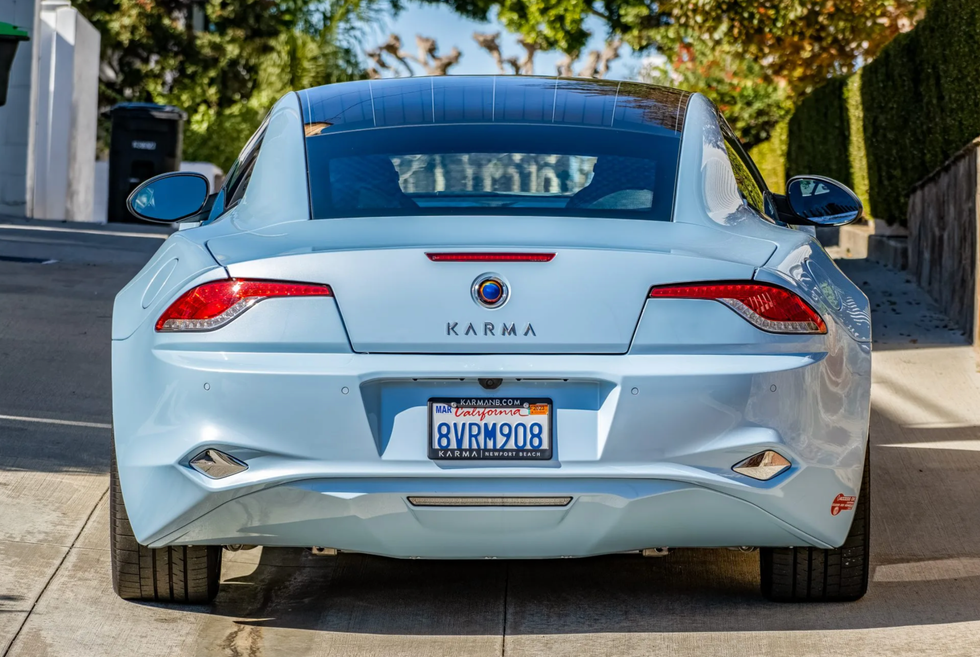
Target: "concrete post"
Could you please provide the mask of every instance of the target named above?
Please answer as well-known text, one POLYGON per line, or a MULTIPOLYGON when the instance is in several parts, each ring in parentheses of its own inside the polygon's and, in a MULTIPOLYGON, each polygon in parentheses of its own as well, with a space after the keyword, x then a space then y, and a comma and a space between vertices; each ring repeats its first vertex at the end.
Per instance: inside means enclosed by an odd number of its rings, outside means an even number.
POLYGON ((40 8, 40 52, 36 90, 37 98, 33 201, 32 216, 36 218, 78 221, 93 221, 94 177, 98 107, 98 76, 100 52, 100 34, 67 0, 42 0, 40 8))
POLYGON ((40 19, 37 0, 0 0, 0 16, 5 21, 14 24, 30 33, 31 41, 19 45, 10 73, 7 104, 0 108, 0 214, 19 217, 31 216, 33 173, 34 106, 37 100, 33 91, 35 84, 40 41, 37 37, 40 19))

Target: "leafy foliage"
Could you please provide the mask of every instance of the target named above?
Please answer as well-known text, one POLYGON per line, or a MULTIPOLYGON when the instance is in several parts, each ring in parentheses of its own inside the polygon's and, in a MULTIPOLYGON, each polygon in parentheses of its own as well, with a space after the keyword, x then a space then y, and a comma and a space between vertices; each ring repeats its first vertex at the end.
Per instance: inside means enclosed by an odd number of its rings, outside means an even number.
MULTIPOLYGON (((660 5, 669 9, 672 25, 666 42, 696 35, 716 44, 737 44, 745 57, 762 63, 771 74, 785 79, 796 92, 804 91, 822 83, 829 77, 850 73, 862 62, 870 60, 895 36, 910 29, 922 13, 927 0, 723 0, 688 2, 677 0, 676 4, 660 5)), ((648 41, 658 40, 658 31, 645 32, 648 41)), ((644 42, 643 36, 638 34, 632 38, 644 42)))
POLYGON ((773 128, 769 139, 751 149, 750 155, 766 182, 768 187, 775 192, 780 193, 786 188, 786 159, 788 144, 788 121, 783 121, 773 128))
POLYGON ((800 102, 788 123, 787 176, 818 172, 851 186, 853 177, 850 164, 850 125, 843 91, 847 84, 847 78, 837 78, 828 82, 800 102), (819 131, 821 139, 813 139, 819 131))
MULTIPOLYGON (((980 134, 980 105, 975 100, 980 81, 980 5, 973 0, 934 0, 927 16, 911 33, 900 35, 871 62, 850 78, 837 80, 818 88, 802 102, 785 128, 789 138, 781 168, 788 174, 809 173, 830 175, 850 184, 865 202, 868 214, 891 223, 905 224, 909 194, 913 186, 938 168, 980 134)), ((770 171, 780 168, 780 144, 771 141, 751 151, 762 167, 770 171)))
POLYGON ((782 190, 787 178, 795 175, 812 174, 829 176, 851 187, 864 202, 866 215, 873 216, 868 191, 867 159, 864 138, 864 116, 861 101, 861 72, 847 78, 836 78, 819 87, 799 103, 791 118, 774 128, 774 138, 752 150, 751 155, 773 189, 782 190))
POLYGON ((353 26, 376 7, 372 0, 340 0, 339 4, 312 4, 313 0, 203 0, 198 4, 181 0, 77 0, 74 4, 102 34, 102 63, 100 73, 100 104, 104 110, 120 101, 146 101, 177 105, 190 114, 185 134, 184 159, 211 161, 226 168, 239 148, 257 126, 271 102, 290 89, 363 76, 350 35, 353 26))
POLYGON ((493 9, 506 28, 536 42, 539 48, 578 53, 590 36, 584 20, 595 16, 605 23, 609 33, 639 52, 655 48, 673 60, 673 71, 666 76, 654 69, 644 74, 683 89, 704 92, 717 103, 733 109, 726 115, 749 146, 766 139, 774 126, 788 114, 794 100, 830 78, 847 74, 877 55, 883 46, 898 34, 911 28, 929 0, 692 0, 447 0, 422 0, 447 4, 466 16, 485 20, 493 9))
POLYGON ((542 48, 574 52, 582 49, 590 35, 584 25, 586 17, 595 16, 605 22, 610 33, 618 35, 636 51, 657 47, 663 52, 670 52, 680 44, 702 41, 712 50, 717 46, 736 47, 743 58, 759 62, 773 77, 786 79, 793 88, 812 86, 834 75, 850 72, 856 64, 874 57, 884 44, 913 24, 927 0, 664 0, 660 2, 649 0, 425 0, 448 4, 461 14, 485 21, 493 8, 507 29, 537 42, 542 48))
POLYGON ((652 66, 641 73, 641 78, 646 81, 703 93, 714 101, 747 146, 751 147, 770 138, 773 127, 792 113, 792 105, 787 85, 775 79, 757 62, 747 59, 723 45, 713 48, 703 41, 696 41, 690 44, 682 44, 678 49, 678 55, 668 66, 666 60, 660 66, 652 66))
POLYGON ((891 223, 905 221, 910 188, 980 134, 980 106, 977 102, 977 90, 980 86, 980 4, 972 0, 935 0, 927 17, 912 33, 904 35, 883 51, 880 57, 863 72, 861 95, 864 113, 865 144, 867 149, 870 199, 877 212, 891 223))

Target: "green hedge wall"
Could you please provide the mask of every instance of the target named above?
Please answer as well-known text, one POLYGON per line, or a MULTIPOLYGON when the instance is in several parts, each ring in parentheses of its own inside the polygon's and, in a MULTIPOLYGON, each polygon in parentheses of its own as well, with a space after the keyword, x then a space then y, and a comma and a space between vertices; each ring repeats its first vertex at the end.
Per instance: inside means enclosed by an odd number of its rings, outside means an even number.
POLYGON ((864 110, 865 143, 867 148, 870 198, 877 212, 890 223, 905 222, 910 189, 980 134, 980 4, 975 0, 936 0, 931 6, 925 19, 911 32, 898 36, 864 71, 861 94, 864 110))
POLYGON ((850 186, 852 182, 849 154, 849 138, 850 130, 844 93, 847 83, 847 78, 838 78, 829 81, 801 101, 788 122, 788 139, 786 163, 787 176, 818 173, 833 178, 850 186))
POLYGON ((861 96, 863 73, 859 72, 850 77, 843 91, 847 110, 849 135, 848 154, 850 166, 850 186, 864 203, 866 215, 874 217, 874 211, 870 202, 867 155, 864 127, 864 114, 861 96))
POLYGON ((786 178, 786 163, 788 140, 788 120, 776 125, 772 131, 771 138, 750 150, 750 154, 771 190, 781 194, 785 188, 786 178))
POLYGON ((867 214, 891 223, 905 223, 910 189, 980 134, 980 3, 976 0, 933 0, 926 17, 911 32, 898 36, 877 58, 852 77, 831 80, 801 101, 785 128, 786 136, 758 146, 751 152, 773 190, 781 190, 786 176, 803 173, 828 175, 850 185, 865 203, 867 214))
POLYGON ((779 125, 774 132, 774 138, 754 148, 751 153, 771 189, 780 192, 784 189, 786 179, 794 175, 813 174, 829 176, 850 186, 863 201, 867 216, 874 216, 869 199, 867 157, 864 139, 864 121, 861 101, 862 75, 858 73, 848 78, 832 79, 802 100, 789 120, 779 125))

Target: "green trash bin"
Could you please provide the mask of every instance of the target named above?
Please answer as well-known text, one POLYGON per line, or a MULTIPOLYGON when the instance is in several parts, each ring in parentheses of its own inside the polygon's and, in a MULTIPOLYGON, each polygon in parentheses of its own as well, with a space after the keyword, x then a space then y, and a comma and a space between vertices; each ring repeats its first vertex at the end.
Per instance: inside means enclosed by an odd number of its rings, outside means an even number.
POLYGON ((6 101, 9 75, 13 60, 20 42, 29 40, 28 33, 8 23, 0 22, 0 106, 4 105, 6 101))

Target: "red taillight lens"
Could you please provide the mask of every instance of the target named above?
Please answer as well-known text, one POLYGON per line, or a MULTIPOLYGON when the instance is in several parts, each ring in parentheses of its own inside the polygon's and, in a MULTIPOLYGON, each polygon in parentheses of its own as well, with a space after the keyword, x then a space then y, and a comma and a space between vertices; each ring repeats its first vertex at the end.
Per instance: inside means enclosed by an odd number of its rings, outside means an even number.
POLYGON ((429 259, 436 262, 549 262, 555 257, 555 253, 509 253, 493 252, 485 253, 460 252, 456 253, 425 253, 429 259))
POLYGON ((820 315, 796 294, 778 286, 755 283, 733 283, 729 284, 698 284, 655 287, 650 290, 650 298, 708 299, 724 303, 760 329, 777 333, 827 333, 827 327, 820 315))
POLYGON ((204 331, 216 329, 230 322, 256 303, 266 298, 297 296, 333 296, 330 287, 325 285, 257 280, 227 279, 203 284, 186 292, 170 305, 156 323, 156 331, 204 331))

